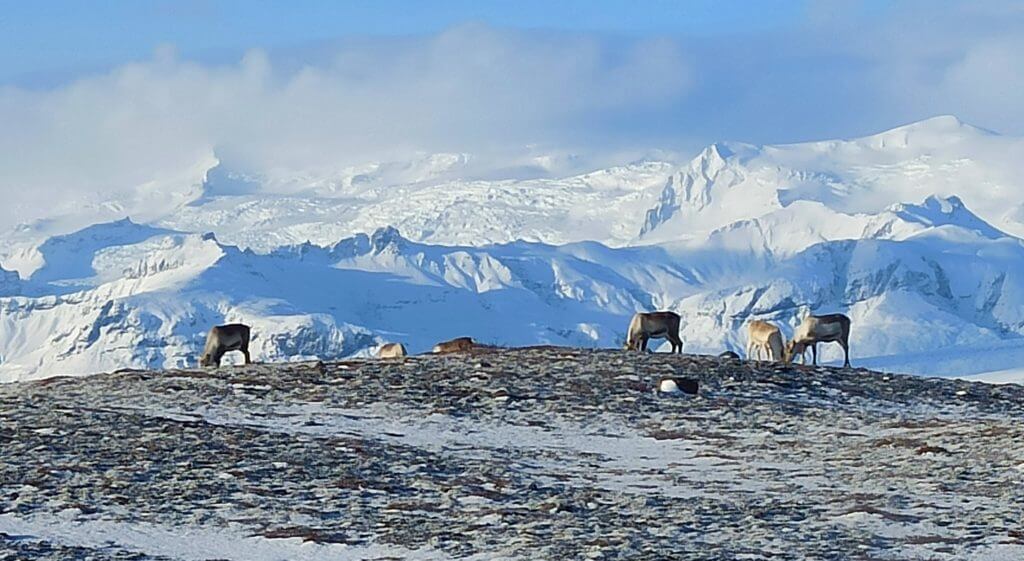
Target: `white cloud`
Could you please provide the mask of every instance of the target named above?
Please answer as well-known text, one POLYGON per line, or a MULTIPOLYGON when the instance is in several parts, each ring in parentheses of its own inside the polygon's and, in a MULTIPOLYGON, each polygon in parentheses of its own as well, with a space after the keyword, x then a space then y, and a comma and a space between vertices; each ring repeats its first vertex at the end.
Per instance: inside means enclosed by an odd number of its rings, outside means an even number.
POLYGON ((561 133, 582 126, 596 114, 638 104, 658 106, 682 94, 691 80, 688 67, 675 43, 657 40, 612 41, 595 36, 508 32, 472 25, 452 29, 433 37, 353 42, 339 46, 328 62, 288 69, 259 51, 248 52, 237 64, 218 66, 176 59, 171 48, 161 48, 152 60, 131 64, 48 91, 0 90, 0 170, 0 182, 7 197, 34 207, 51 197, 130 190, 194 165, 213 151, 237 165, 257 170, 361 162, 376 158, 400 157, 412 151, 469 150, 560 140, 561 133))
POLYGON ((983 127, 1024 134, 1024 73, 1017 54, 1024 51, 1024 13, 1017 4, 902 3, 882 14, 846 9, 842 3, 818 7, 802 25, 782 33, 714 34, 702 39, 623 37, 588 33, 504 31, 480 25, 463 25, 433 36, 350 39, 314 51, 250 52, 229 65, 178 59, 170 47, 161 49, 151 58, 49 89, 0 88, 0 187, 5 198, 0 227, 46 215, 62 204, 74 207, 115 198, 138 200, 163 190, 186 189, 214 153, 246 170, 291 169, 401 158, 413 152, 452 151, 495 153, 528 145, 586 151, 696 148, 698 144, 724 139, 776 142, 865 134, 935 114, 952 113, 983 127))

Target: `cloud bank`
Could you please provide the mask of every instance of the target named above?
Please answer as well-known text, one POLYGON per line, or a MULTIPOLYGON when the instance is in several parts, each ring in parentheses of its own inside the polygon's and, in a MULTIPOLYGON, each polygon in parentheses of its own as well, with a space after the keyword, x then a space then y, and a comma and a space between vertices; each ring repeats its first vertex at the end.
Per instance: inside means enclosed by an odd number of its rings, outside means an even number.
POLYGON ((227 65, 180 59, 171 45, 151 57, 49 89, 0 88, 0 186, 6 200, 0 227, 40 217, 63 205, 75 206, 184 186, 213 155, 252 173, 401 159, 417 152, 498 153, 530 147, 586 153, 642 153, 653 148, 690 152, 706 142, 729 139, 768 143, 864 134, 937 114, 952 113, 973 124, 1012 134, 1024 134, 1024 69, 1018 53, 1024 52, 1024 11, 1019 4, 903 3, 878 15, 851 10, 848 3, 817 3, 805 22, 784 32, 731 34, 726 29, 705 37, 644 37, 550 31, 511 31, 469 23, 433 36, 352 39, 285 52, 250 51, 227 65))

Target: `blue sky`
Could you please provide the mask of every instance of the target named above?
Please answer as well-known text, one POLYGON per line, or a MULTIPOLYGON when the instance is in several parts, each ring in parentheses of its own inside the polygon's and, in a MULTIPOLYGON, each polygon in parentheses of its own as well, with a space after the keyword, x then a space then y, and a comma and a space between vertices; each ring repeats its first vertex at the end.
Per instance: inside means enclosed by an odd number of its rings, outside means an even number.
POLYGON ((649 156, 684 161, 710 142, 725 140, 767 144, 862 136, 943 113, 1004 134, 1024 135, 1024 0, 786 1, 637 1, 401 2, 394 0, 346 2, 192 1, 168 2, 0 1, 0 193, 49 201, 68 192, 124 192, 188 176, 214 158, 235 169, 257 175, 272 170, 330 169, 438 152, 470 152, 478 161, 511 168, 540 156, 588 169, 649 156))
MULTIPOLYGON (((0 82, 21 85, 49 85, 128 61, 148 58, 160 44, 173 44, 183 56, 215 60, 239 54, 251 48, 278 49, 298 48, 344 37, 431 34, 465 22, 482 22, 495 27, 602 32, 629 35, 653 34, 724 38, 743 33, 784 29, 801 24, 814 14, 815 8, 802 0, 751 1, 709 0, 588 1, 584 0, 493 2, 454 0, 438 2, 389 0, 336 2, 324 1, 267 1, 211 0, 91 2, 42 0, 29 2, 3 1, 0 19, 0 82)), ((890 2, 869 0, 854 10, 872 18, 884 17, 890 2)))

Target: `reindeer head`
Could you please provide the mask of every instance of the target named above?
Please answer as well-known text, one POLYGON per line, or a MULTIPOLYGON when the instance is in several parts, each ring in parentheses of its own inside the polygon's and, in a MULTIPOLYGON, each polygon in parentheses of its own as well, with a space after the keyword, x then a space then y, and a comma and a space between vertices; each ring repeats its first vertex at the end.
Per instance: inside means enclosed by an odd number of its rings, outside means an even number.
POLYGON ((798 354, 803 356, 806 351, 807 347, 805 343, 798 342, 795 340, 790 340, 785 344, 783 355, 783 362, 788 365, 792 363, 793 358, 798 354))
POLYGON ((199 360, 199 366, 204 367, 217 366, 216 361, 212 354, 204 353, 199 360))

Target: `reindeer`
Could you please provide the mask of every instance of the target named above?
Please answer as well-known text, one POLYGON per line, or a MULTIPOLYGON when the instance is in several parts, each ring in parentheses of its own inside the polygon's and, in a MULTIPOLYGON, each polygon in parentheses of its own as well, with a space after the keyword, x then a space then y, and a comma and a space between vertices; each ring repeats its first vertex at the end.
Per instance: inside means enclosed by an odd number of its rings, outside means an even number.
POLYGON ((435 345, 432 352, 435 354, 443 354, 465 352, 472 350, 476 345, 476 344, 471 337, 460 337, 451 340, 439 343, 435 345))
POLYGON ((674 312, 664 311, 644 313, 640 311, 634 315, 629 325, 627 338, 624 346, 625 350, 647 351, 647 344, 649 339, 658 338, 668 339, 672 346, 671 353, 682 353, 682 344, 679 334, 680 316, 674 312))
POLYGON ((212 327, 208 333, 203 353, 198 361, 201 367, 215 366, 219 367, 223 356, 226 352, 237 350, 243 353, 246 365, 251 363, 248 346, 250 341, 250 327, 243 324, 229 324, 212 327))
POLYGON ((776 361, 783 359, 783 339, 780 331, 778 327, 770 323, 759 320, 752 320, 748 325, 748 343, 746 352, 747 358, 751 360, 755 359, 754 352, 757 352, 757 360, 761 359, 762 353, 767 356, 769 360, 776 361))
POLYGON ((399 358, 407 356, 407 351, 403 344, 399 343, 388 343, 381 346, 378 351, 378 358, 399 358))
POLYGON ((831 314, 819 316, 806 316, 794 332, 793 339, 787 343, 784 355, 784 363, 789 364, 797 353, 803 356, 809 346, 812 353, 813 364, 817 366, 817 358, 816 345, 820 342, 838 342, 844 351, 844 367, 850 367, 849 354, 849 339, 851 320, 843 314, 831 314))

